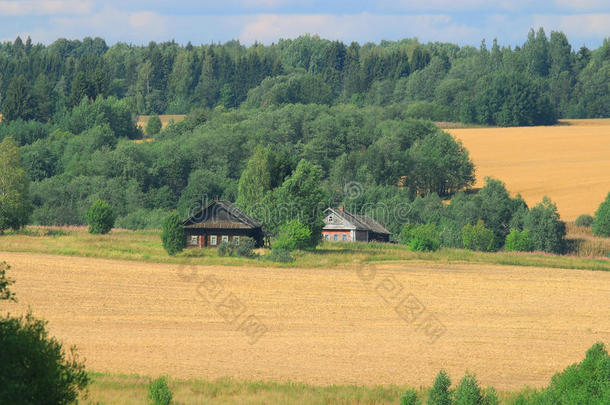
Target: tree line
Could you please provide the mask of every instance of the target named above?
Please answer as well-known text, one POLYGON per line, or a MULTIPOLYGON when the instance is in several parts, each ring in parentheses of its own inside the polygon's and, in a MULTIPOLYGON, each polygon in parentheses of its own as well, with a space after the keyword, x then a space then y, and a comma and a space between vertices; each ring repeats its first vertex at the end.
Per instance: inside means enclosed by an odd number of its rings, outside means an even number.
POLYGON ((345 104, 386 106, 395 104, 406 110, 409 117, 504 126, 550 124, 560 117, 567 118, 607 117, 610 113, 610 43, 607 38, 599 48, 591 50, 584 46, 574 50, 564 33, 552 31, 549 36, 541 29, 530 31, 523 45, 514 47, 499 46, 495 39, 490 48, 483 40, 479 48, 436 42, 422 44, 415 39, 361 44, 326 40, 315 36, 302 36, 293 40, 282 40, 267 46, 256 43, 248 48, 237 41, 197 46, 165 42, 138 46, 121 43, 110 46, 101 38, 78 40, 60 39, 47 46, 17 39, 0 45, 0 93, 4 121, 22 120, 52 121, 86 99, 114 97, 126 101, 134 114, 187 114, 194 108, 235 107, 245 105, 253 108, 297 103, 334 105, 345 104))

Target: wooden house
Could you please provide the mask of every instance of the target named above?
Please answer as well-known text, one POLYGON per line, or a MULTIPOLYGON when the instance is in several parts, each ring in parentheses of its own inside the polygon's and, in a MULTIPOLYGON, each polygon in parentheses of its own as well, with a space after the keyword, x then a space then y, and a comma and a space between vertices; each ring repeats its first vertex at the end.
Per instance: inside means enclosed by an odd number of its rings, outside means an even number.
POLYGON ((221 200, 212 202, 183 222, 183 226, 186 234, 187 242, 187 247, 216 247, 223 241, 227 242, 238 241, 242 237, 249 237, 255 240, 257 247, 262 247, 264 243, 264 236, 261 223, 246 214, 230 202, 221 200))
POLYGON ((388 242, 391 234, 386 228, 373 219, 365 215, 358 215, 352 214, 344 210, 342 206, 337 209, 329 208, 325 210, 324 226, 322 231, 323 237, 326 241, 336 241, 351 242, 358 241, 367 242, 371 241, 388 242))

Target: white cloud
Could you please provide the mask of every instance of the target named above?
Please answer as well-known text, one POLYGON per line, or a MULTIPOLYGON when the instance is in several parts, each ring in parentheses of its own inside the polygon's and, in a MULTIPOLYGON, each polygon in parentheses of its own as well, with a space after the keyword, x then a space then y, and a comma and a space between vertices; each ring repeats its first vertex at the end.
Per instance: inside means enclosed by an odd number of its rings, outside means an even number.
POLYGON ((534 25, 544 27, 547 32, 551 30, 563 31, 569 38, 584 38, 584 39, 605 37, 609 35, 610 19, 610 13, 602 13, 598 14, 555 15, 538 15, 534 16, 534 25))
POLYGON ((602 11, 606 10, 610 11, 610 3, 606 0, 555 0, 555 2, 560 8, 568 10, 583 11, 602 11))
POLYGON ((316 34, 324 38, 341 40, 345 42, 358 41, 363 42, 410 37, 417 37, 424 40, 455 41, 464 41, 481 34, 477 29, 453 23, 450 16, 442 14, 420 15, 379 15, 367 13, 345 15, 315 14, 304 15, 300 14, 287 15, 283 14, 262 14, 254 16, 253 20, 247 22, 239 37, 240 41, 248 44, 257 41, 265 43, 274 42, 281 38, 294 38, 307 33, 316 34))
POLYGON ((76 15, 81 15, 90 13, 94 5, 92 0, 38 0, 32 1, 26 0, 24 1, 0 1, 0 16, 16 16, 39 15, 59 15, 63 14, 76 15))

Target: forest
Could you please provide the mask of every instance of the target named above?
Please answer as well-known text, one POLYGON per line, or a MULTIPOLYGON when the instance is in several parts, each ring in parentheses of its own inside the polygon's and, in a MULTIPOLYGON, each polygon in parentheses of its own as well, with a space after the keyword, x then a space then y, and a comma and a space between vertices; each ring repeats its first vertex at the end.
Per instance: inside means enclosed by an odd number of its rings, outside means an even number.
MULTIPOLYGON (((442 43, 421 44, 415 39, 349 45, 308 35, 266 46, 257 43, 247 48, 234 40, 222 45, 182 46, 172 42, 139 46, 118 43, 110 47, 101 39, 59 40, 48 46, 20 40, 0 45, 0 90, 3 118, 0 128, 0 141, 10 136, 20 148, 20 158, 30 183, 29 192, 33 208, 30 223, 46 225, 84 224, 87 209, 98 199, 108 200, 118 217, 116 226, 132 229, 158 228, 168 212, 176 208, 183 217, 205 197, 232 200, 253 214, 256 202, 276 207, 279 201, 295 201, 290 186, 302 176, 317 179, 312 192, 325 206, 343 204, 357 211, 409 202, 408 218, 381 218, 393 233, 400 233, 402 222, 445 224, 452 217, 458 233, 466 223, 475 226, 485 201, 468 193, 474 182, 475 169, 466 150, 459 142, 437 128, 433 121, 460 121, 473 124, 509 126, 551 124, 561 117, 610 117, 610 43, 607 39, 599 49, 573 49, 563 33, 531 30, 522 47, 499 47, 495 40, 490 50, 483 41, 479 48, 442 43), (135 125, 137 114, 188 113, 186 120, 171 124, 144 142, 142 130, 135 125), (440 200, 460 192, 457 202, 445 208, 440 200), (346 192, 346 186, 357 184, 357 196, 346 192), (428 219, 431 206, 437 213, 428 219)), ((494 230, 500 240, 508 234, 508 224, 523 204, 519 198, 511 203, 502 185, 492 184, 493 195, 500 195, 507 211, 494 230)), ((458 234, 447 236, 447 246, 461 245, 458 234)))

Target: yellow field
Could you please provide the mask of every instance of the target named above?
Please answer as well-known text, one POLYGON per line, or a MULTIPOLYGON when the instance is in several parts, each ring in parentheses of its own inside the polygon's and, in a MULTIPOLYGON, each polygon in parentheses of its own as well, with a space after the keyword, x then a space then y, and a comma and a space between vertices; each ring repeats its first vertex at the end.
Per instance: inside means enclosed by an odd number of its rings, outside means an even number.
MULTIPOLYGON (((178 122, 184 119, 187 115, 179 114, 175 114, 173 115, 158 115, 161 121, 163 130, 173 119, 174 122, 178 122)), ((148 115, 142 115, 138 116, 137 125, 143 129, 145 129, 148 123, 150 116, 148 115)))
POLYGON ((483 265, 434 264, 413 262, 378 265, 373 275, 371 267, 347 267, 295 269, 207 266, 188 268, 173 264, 161 264, 23 253, 1 253, 0 259, 10 262, 19 304, 1 303, 0 312, 22 313, 30 306, 35 315, 49 319, 50 332, 69 344, 76 344, 87 359, 88 370, 209 379, 227 376, 242 380, 295 381, 314 384, 395 384, 428 387, 439 370, 445 367, 456 380, 468 370, 476 373, 483 384, 506 390, 545 385, 553 374, 582 359, 583 354, 595 341, 610 343, 610 298, 610 272, 483 265), (411 321, 401 318, 393 308, 394 299, 387 295, 390 280, 405 287, 397 297, 414 297, 425 307, 424 315, 434 315, 447 330, 435 343, 411 321), (268 330, 252 345, 252 337, 238 327, 249 314, 257 317, 268 330), (238 300, 244 312, 239 320, 231 324, 221 304, 228 295, 238 300), (210 293, 221 289, 208 287, 212 278, 223 286, 219 295, 210 293))
POLYGON ((514 194, 520 193, 530 206, 539 202, 543 195, 548 195, 557 205, 563 220, 573 220, 579 215, 584 213, 593 214, 610 190, 610 118, 597 120, 566 120, 555 126, 540 127, 447 129, 452 135, 461 140, 470 153, 476 168, 477 186, 483 186, 485 176, 492 176, 505 182, 510 192, 514 194))

